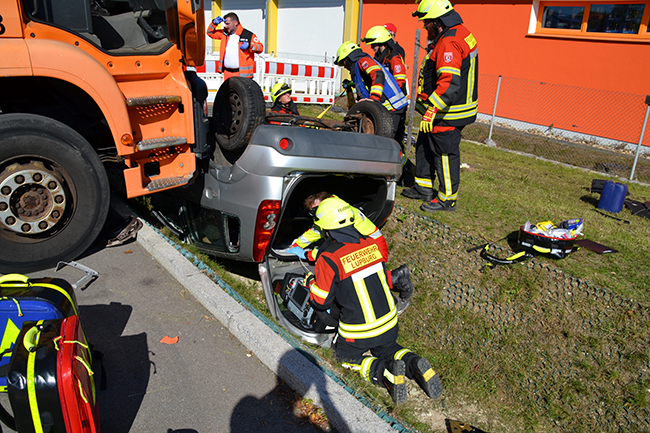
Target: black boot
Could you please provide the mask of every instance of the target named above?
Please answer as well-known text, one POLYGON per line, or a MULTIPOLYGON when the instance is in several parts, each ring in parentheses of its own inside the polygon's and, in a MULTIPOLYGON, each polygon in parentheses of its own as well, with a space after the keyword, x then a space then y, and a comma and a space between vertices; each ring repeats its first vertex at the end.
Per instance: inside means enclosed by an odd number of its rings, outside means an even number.
POLYGON ((432 368, 428 360, 418 356, 410 360, 411 371, 413 378, 423 390, 427 396, 433 399, 440 397, 443 388, 442 383, 439 377, 432 368))
POLYGON ((384 385, 387 389, 395 405, 401 405, 407 400, 407 389, 405 381, 406 365, 403 360, 395 360, 389 362, 387 366, 384 370, 382 379, 384 385))
POLYGON ((412 282, 410 279, 410 271, 406 265, 402 265, 397 268, 391 271, 393 291, 394 290, 399 293, 400 299, 404 301, 408 301, 412 295, 414 291, 414 287, 412 282))
POLYGON ((409 187, 411 188, 406 188, 402 190, 401 195, 408 198, 427 201, 431 201, 433 198, 433 190, 429 193, 420 193, 416 187, 409 187))

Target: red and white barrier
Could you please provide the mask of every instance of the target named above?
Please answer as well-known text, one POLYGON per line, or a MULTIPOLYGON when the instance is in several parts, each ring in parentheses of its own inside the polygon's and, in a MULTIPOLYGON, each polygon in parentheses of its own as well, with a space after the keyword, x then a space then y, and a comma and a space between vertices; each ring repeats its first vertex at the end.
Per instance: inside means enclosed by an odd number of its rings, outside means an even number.
MULTIPOLYGON (((256 55, 256 71, 253 79, 259 84, 263 91, 266 102, 271 101, 270 92, 272 87, 278 82, 288 83, 292 88, 292 96, 295 102, 300 103, 333 104, 336 93, 340 91, 341 68, 330 63, 318 62, 311 62, 276 58, 266 54, 256 55)), ((204 65, 196 68, 198 75, 206 82, 209 92, 208 101, 212 103, 220 86, 223 82, 223 74, 216 72, 216 65, 219 58, 217 54, 206 54, 206 61, 204 65)))

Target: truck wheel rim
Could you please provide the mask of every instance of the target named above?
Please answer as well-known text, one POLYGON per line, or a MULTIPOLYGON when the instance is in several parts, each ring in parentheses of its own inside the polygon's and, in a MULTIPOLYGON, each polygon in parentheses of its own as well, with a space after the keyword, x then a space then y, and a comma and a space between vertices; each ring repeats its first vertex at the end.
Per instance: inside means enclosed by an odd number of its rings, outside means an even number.
POLYGON ((60 222, 64 216, 66 207, 68 201, 63 183, 56 175, 54 171, 48 169, 40 162, 35 161, 28 164, 19 165, 13 164, 7 167, 0 175, 0 224, 4 229, 25 235, 32 235, 44 233, 60 222))

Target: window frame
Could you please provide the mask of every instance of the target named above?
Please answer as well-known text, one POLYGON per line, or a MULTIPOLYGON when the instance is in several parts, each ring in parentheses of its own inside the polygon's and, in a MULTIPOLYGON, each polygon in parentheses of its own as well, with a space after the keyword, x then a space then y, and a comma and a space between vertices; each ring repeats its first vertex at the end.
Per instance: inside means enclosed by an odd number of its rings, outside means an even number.
POLYGON ((650 0, 640 1, 629 0, 625 1, 614 1, 608 0, 584 2, 586 1, 540 1, 538 5, 537 20, 535 34, 540 35, 556 36, 591 39, 628 40, 650 41, 650 27, 649 23, 650 15, 650 0), (601 4, 609 5, 640 4, 645 5, 639 28, 638 34, 624 33, 590 32, 586 32, 592 5, 599 5, 601 4), (580 29, 566 29, 546 28, 542 27, 542 20, 546 7, 584 7, 582 22, 580 29))

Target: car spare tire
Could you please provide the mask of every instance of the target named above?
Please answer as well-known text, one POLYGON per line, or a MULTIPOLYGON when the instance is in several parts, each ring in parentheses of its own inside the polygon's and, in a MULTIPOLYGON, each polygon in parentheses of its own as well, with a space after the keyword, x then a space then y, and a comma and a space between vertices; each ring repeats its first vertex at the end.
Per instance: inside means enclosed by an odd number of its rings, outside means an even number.
POLYGON ((357 103, 350 108, 346 116, 362 114, 362 119, 361 132, 385 137, 392 138, 394 134, 393 129, 393 122, 392 117, 388 110, 381 104, 372 100, 365 100, 357 103))
POLYGON ((225 81, 220 87, 215 98, 211 123, 215 136, 216 141, 223 149, 232 150, 245 148, 249 141, 255 128, 265 120, 265 104, 263 92, 258 84, 250 78, 232 77, 225 81))

